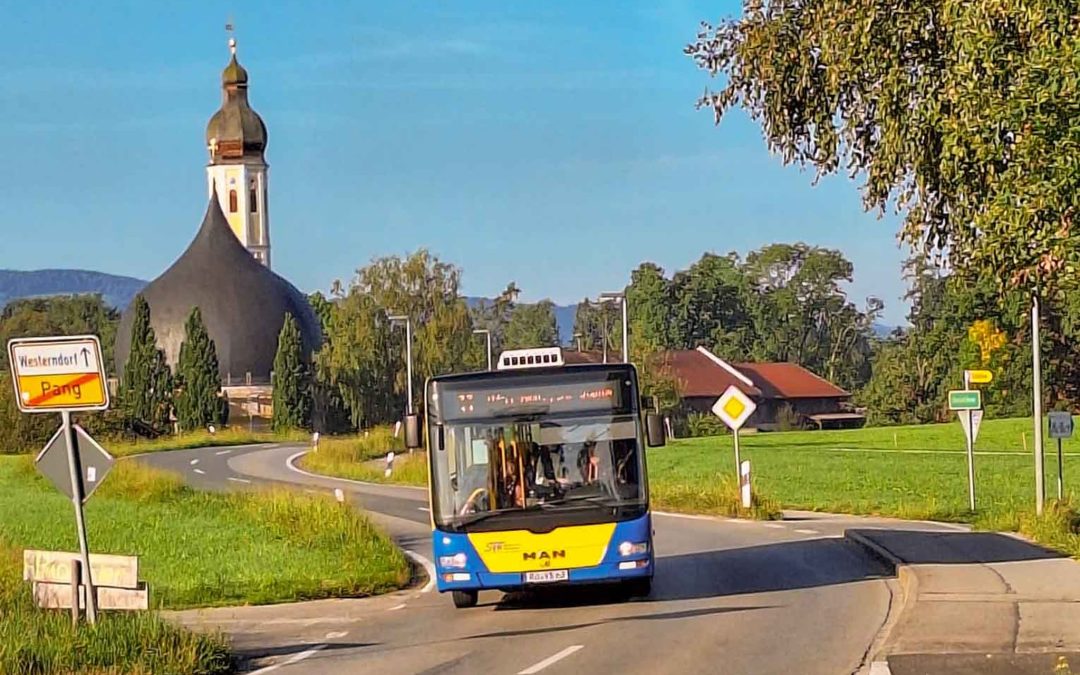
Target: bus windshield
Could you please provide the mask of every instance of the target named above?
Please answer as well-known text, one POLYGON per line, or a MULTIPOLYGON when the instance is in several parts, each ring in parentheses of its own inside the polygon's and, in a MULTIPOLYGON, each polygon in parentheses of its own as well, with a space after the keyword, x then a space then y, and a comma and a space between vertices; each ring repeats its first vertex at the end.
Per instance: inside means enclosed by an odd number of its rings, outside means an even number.
POLYGON ((539 420, 516 419, 447 423, 442 428, 442 450, 436 451, 434 464, 435 494, 435 519, 438 524, 458 528, 499 514, 548 513, 564 513, 581 509, 607 509, 645 505, 641 451, 638 441, 638 423, 633 415, 595 415, 539 420))

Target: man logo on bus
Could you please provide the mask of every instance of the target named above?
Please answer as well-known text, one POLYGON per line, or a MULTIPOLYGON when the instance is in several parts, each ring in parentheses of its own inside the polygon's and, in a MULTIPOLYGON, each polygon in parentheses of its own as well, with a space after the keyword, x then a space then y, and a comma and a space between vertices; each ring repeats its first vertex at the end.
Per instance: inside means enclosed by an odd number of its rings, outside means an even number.
POLYGON ((542 560, 550 562, 551 560, 556 559, 565 558, 566 554, 565 550, 553 550, 549 551, 545 551, 523 552, 523 560, 529 561, 542 560))

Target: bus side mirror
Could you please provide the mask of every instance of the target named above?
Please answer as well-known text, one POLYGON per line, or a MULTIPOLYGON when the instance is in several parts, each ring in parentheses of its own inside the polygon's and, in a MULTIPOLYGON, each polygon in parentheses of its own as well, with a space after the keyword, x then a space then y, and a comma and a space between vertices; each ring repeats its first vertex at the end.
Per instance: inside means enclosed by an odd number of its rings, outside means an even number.
POLYGON ((405 415, 405 444, 407 449, 411 450, 421 448, 422 446, 420 435, 420 430, 419 415, 415 414, 405 415))
POLYGON ((663 447, 666 443, 666 436, 663 421, 660 415, 652 412, 646 414, 646 437, 648 447, 663 447))

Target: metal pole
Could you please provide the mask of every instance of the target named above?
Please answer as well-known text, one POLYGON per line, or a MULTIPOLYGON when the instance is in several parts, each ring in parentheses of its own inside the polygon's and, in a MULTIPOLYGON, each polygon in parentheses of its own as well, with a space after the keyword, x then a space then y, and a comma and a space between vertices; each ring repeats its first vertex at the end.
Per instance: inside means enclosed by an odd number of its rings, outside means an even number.
POLYGON ((741 460, 740 457, 740 449, 739 438, 740 434, 738 429, 733 430, 736 476, 738 482, 740 475, 741 460))
POLYGON ((407 382, 408 389, 407 394, 407 412, 410 416, 413 412, 413 388, 411 334, 411 319, 406 317, 406 334, 407 382))
POLYGON ((621 299, 622 319, 622 337, 623 343, 622 347, 623 353, 623 363, 630 363, 629 355, 628 314, 627 298, 624 293, 621 299))
POLYGON ((1058 499, 1059 501, 1063 499, 1063 462, 1062 443, 1062 439, 1058 437, 1057 442, 1058 473, 1057 492, 1058 499))
POLYGON ((76 518, 77 534, 79 541, 83 583, 86 597, 86 616, 89 623, 94 624, 96 620, 96 599, 92 582, 87 537, 84 519, 83 506, 83 493, 81 477, 81 469, 78 459, 76 441, 69 411, 62 411, 62 423, 66 442, 72 493, 72 499, 76 518))
POLYGON ((492 355, 492 346, 491 333, 489 329, 485 334, 486 338, 487 360, 487 370, 489 371, 493 370, 492 355))
POLYGON ((608 328, 606 320, 607 318, 606 304, 602 313, 603 335, 603 363, 608 363, 608 328))
POLYGON ((1041 353, 1039 323, 1040 317, 1039 298, 1037 292, 1033 295, 1031 312, 1032 328, 1033 386, 1034 445, 1035 457, 1036 514, 1041 516, 1044 509, 1045 493, 1044 457, 1043 453, 1041 371, 1041 353))
POLYGON ((974 460, 972 435, 974 431, 973 426, 973 411, 969 410, 966 413, 968 418, 967 447, 968 473, 969 487, 969 507, 971 511, 975 511, 976 506, 975 487, 974 460))

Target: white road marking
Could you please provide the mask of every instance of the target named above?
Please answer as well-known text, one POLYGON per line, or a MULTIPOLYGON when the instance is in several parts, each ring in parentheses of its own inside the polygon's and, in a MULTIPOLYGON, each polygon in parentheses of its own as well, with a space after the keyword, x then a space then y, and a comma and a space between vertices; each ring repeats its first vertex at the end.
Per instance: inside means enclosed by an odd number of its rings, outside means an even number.
POLYGON ((418 507, 418 510, 424 512, 430 512, 430 509, 426 507, 418 507))
POLYGON ((329 480, 365 486, 386 487, 427 491, 427 487, 392 484, 367 482, 313 473, 301 469, 295 465, 295 460, 311 451, 305 450, 294 454, 286 459, 287 467, 291 470, 302 475, 322 480, 329 480))
MULTIPOLYGON (((921 449, 892 449, 870 448, 823 448, 824 451, 855 453, 902 454, 931 454, 964 455, 964 451, 921 449)), ((992 456, 997 455, 1028 456, 1030 453, 1019 451, 1013 451, 1004 450, 1000 451, 975 451, 973 454, 981 456, 992 456)))
POLYGON ((229 482, 230 481, 247 484, 251 484, 249 483, 253 482, 247 479, 232 477, 228 477, 229 482))
POLYGON ((190 461, 190 464, 193 466, 199 463, 200 460, 198 459, 194 459, 190 461))
POLYGON ((551 665, 565 658, 582 649, 584 645, 573 645, 523 670, 519 671, 518 675, 532 675, 541 671, 551 665))
POLYGON ((777 523, 767 523, 766 522, 765 527, 775 529, 784 529, 785 526, 781 524, 777 523))
POLYGON ((819 534, 818 530, 808 529, 795 529, 794 531, 797 533, 810 535, 819 534))
POLYGON ((228 449, 216 452, 215 451, 215 455, 219 456, 228 454, 232 452, 232 450, 231 449, 228 449))
POLYGON ((337 639, 345 636, 348 634, 347 631, 334 631, 326 634, 326 639, 337 639))
POLYGON ((201 475, 205 475, 205 471, 196 468, 195 470, 194 468, 194 473, 200 474, 201 475))
POLYGON ((744 519, 727 518, 726 521, 731 523, 740 524, 747 525, 745 524, 750 524, 755 521, 744 519))
POLYGON ((429 578, 427 582, 420 592, 427 593, 431 591, 435 585, 436 570, 432 562, 421 555, 406 549, 402 549, 405 555, 419 564, 424 568, 429 578))
POLYGON ((400 610, 406 607, 406 603, 402 603, 388 609, 387 611, 395 611, 400 610))
POLYGON ((659 511, 652 511, 652 515, 657 515, 665 517, 678 518, 696 520, 701 520, 714 521, 717 519, 711 516, 688 514, 659 511))
POLYGON ((293 664, 308 658, 329 646, 325 644, 319 644, 303 652, 299 653, 280 663, 274 664, 251 672, 249 675, 259 675, 271 672, 284 666, 293 664))

